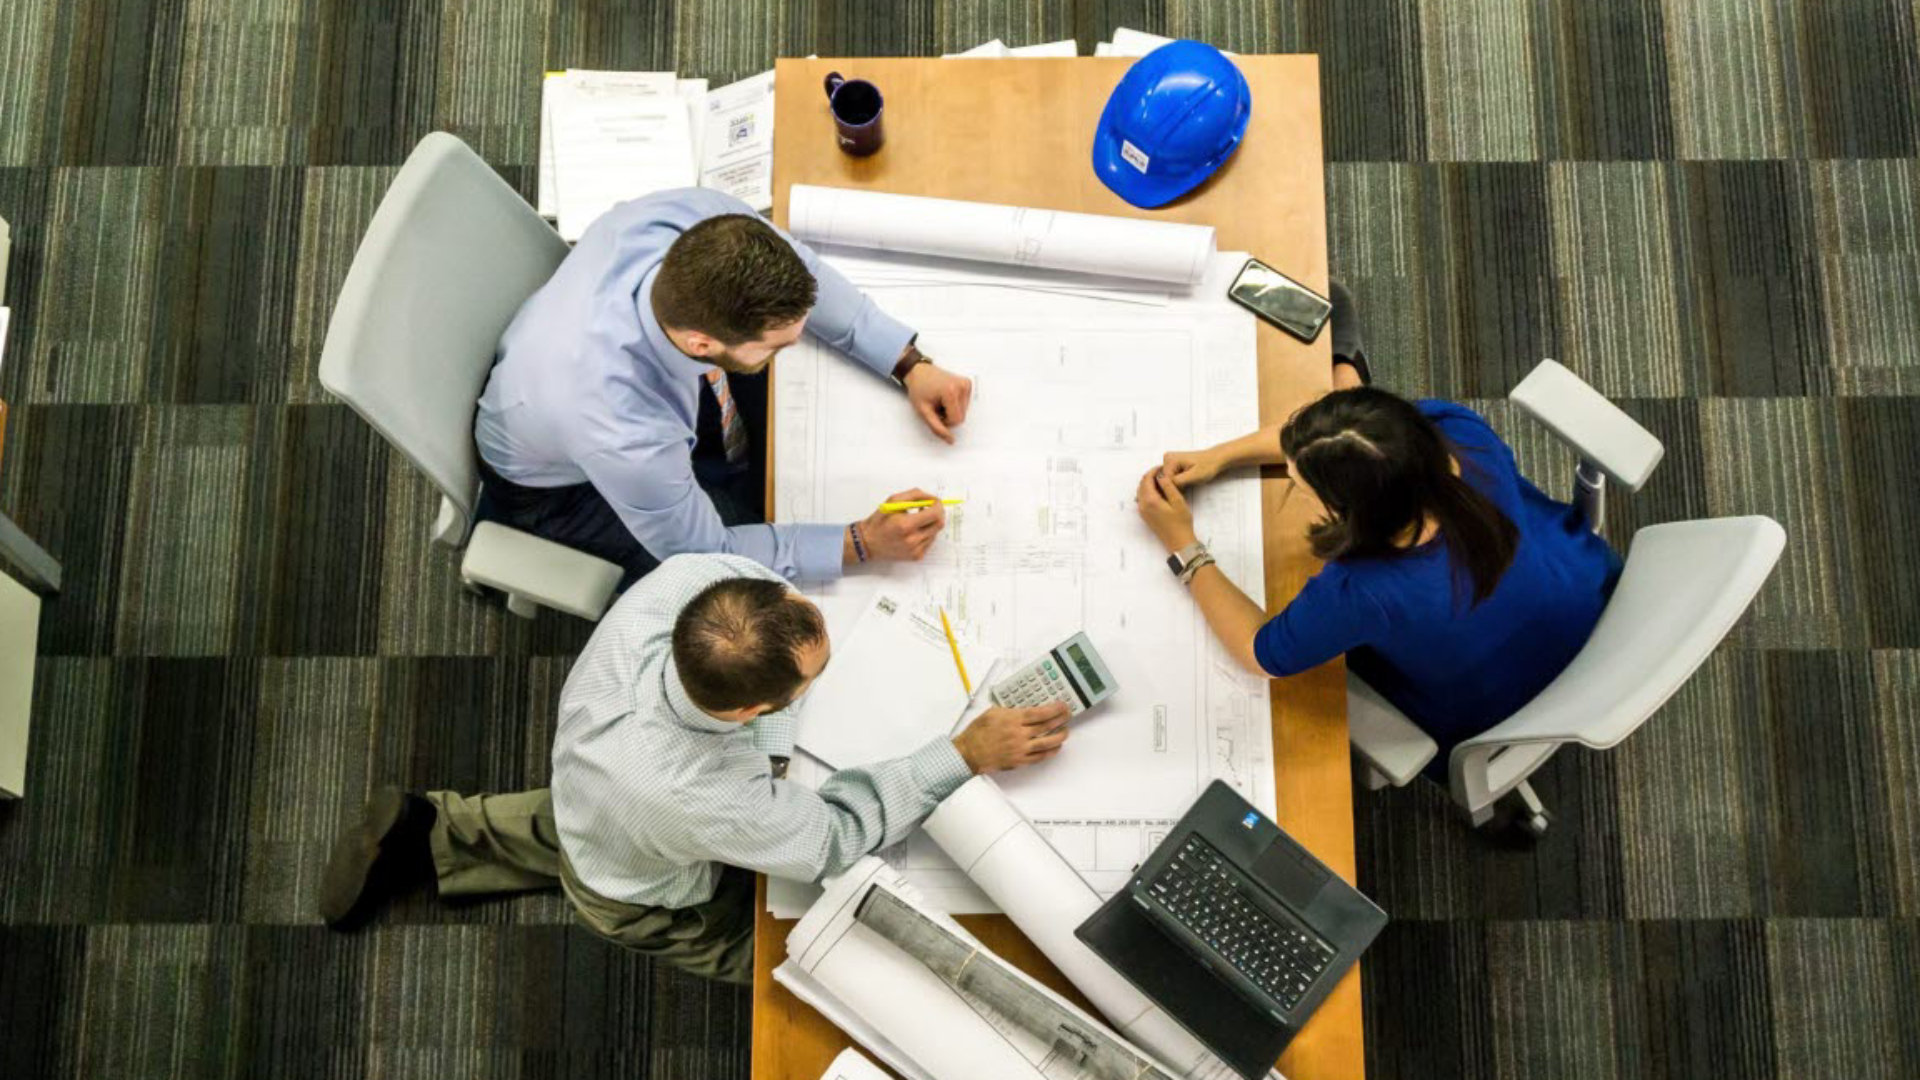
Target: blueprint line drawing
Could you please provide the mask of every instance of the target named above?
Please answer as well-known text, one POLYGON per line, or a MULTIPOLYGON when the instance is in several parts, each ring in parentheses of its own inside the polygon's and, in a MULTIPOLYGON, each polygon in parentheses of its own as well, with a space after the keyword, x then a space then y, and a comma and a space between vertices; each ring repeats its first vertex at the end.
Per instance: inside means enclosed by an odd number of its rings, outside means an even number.
MULTIPOLYGON (((869 566, 814 592, 825 604, 854 604, 877 587, 947 609, 1009 670, 1083 629, 1108 661, 1120 686, 1113 698, 1077 719, 1065 751, 1044 764, 996 778, 1010 800, 1102 897, 1115 892, 1211 780, 1221 778, 1269 815, 1275 808, 1268 683, 1242 670, 1218 645, 1133 505, 1140 476, 1169 450, 1211 445, 1259 426, 1253 321, 1223 296, 1245 256, 1220 252, 1194 293, 1158 307, 1052 293, 938 284, 886 290, 888 311, 919 329, 921 349, 976 382, 968 417, 951 448, 927 432, 894 387, 810 340, 783 353, 774 368, 775 520, 793 522, 858 521, 887 493, 914 486, 964 501, 922 563, 869 566)), ((1228 575, 1252 596, 1264 595, 1260 488, 1256 475, 1224 477, 1191 494, 1198 531, 1228 575)), ((935 845, 918 835, 882 854, 935 904, 953 913, 996 910, 935 845)), ((793 778, 816 783, 826 772, 796 757, 793 778)), ((806 896, 788 892, 775 914, 790 913, 806 896)))

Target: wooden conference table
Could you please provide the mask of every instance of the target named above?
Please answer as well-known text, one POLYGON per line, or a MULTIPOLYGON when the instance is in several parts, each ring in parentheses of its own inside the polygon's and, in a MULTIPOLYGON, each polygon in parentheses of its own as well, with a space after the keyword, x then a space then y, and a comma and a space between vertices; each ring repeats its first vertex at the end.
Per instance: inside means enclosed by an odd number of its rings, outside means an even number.
MULTIPOLYGON (((1252 121, 1236 156, 1200 189, 1169 207, 1147 212, 1132 207, 1104 188, 1090 167, 1092 138, 1104 101, 1131 62, 1125 59, 782 59, 776 64, 775 219, 785 226, 789 186, 807 183, 1215 225, 1220 249, 1250 252, 1322 292, 1327 284, 1326 218, 1317 57, 1292 55, 1235 57, 1253 89, 1252 121), (829 71, 873 81, 885 94, 885 148, 870 158, 854 159, 838 151, 821 83, 829 71)), ((1329 865, 1354 881, 1354 849, 1343 667, 1336 663, 1275 684, 1273 718, 1278 822, 1329 865)), ((773 981, 771 971, 783 958, 791 923, 765 911, 763 878, 756 934, 752 1051, 753 1080, 816 1080, 849 1039, 773 981)), ((1364 1076, 1359 972, 1355 968, 1331 995, 1281 1059, 1288 1080, 1347 1080, 1364 1076)), ((1274 424, 1330 386, 1329 334, 1309 347, 1262 323, 1257 332, 1262 423, 1274 424)), ((1282 507, 1283 480, 1263 484, 1268 609, 1278 610, 1317 568, 1303 535, 1316 504, 1298 496, 1282 507)), ((962 916, 960 921, 1009 961, 1086 1004, 1004 916, 962 916)))

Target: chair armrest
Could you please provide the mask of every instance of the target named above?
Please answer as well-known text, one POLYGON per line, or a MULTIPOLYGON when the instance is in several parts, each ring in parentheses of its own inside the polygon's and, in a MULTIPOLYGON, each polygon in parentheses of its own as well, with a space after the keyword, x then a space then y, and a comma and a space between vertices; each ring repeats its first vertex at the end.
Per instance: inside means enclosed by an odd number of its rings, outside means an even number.
POLYGON ((1395 787, 1407 785, 1438 753, 1438 745, 1368 684, 1350 671, 1347 676, 1349 738, 1353 748, 1373 769, 1389 779, 1395 787))
POLYGON ((1545 359, 1508 395, 1512 401, 1580 453, 1581 458, 1602 470, 1611 480, 1632 492, 1642 487, 1664 455, 1664 448, 1659 440, 1591 386, 1555 360, 1545 359))
POLYGON ((508 594, 509 607, 517 614, 530 615, 529 602, 595 621, 606 611, 623 571, 619 565, 490 521, 476 525, 461 564, 461 575, 466 582, 496 588, 508 594))

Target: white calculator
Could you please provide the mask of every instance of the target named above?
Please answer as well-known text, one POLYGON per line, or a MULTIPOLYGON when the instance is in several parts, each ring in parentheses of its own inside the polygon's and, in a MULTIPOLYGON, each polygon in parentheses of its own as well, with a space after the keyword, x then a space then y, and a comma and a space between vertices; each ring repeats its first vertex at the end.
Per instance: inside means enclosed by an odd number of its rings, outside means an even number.
POLYGON ((1034 707, 1063 701, 1072 715, 1077 715, 1111 696, 1117 687, 1111 672, 1084 633, 1077 633, 991 688, 990 697, 997 706, 1012 708, 1034 707))

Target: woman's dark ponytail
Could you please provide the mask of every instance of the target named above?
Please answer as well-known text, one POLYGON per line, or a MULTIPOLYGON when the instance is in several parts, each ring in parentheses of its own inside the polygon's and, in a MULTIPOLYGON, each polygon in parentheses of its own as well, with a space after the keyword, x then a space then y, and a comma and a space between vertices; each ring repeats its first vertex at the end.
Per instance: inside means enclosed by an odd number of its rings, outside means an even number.
POLYGON ((1474 605, 1490 597, 1516 554, 1519 530, 1495 504, 1453 471, 1454 451, 1435 425, 1411 403, 1378 388, 1363 387, 1334 392, 1301 409, 1282 429, 1281 442, 1298 475, 1319 496, 1329 515, 1310 528, 1309 537, 1314 553, 1323 559, 1397 556, 1409 531, 1417 537, 1426 516, 1435 519, 1456 575, 1467 585, 1474 605))

